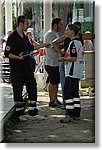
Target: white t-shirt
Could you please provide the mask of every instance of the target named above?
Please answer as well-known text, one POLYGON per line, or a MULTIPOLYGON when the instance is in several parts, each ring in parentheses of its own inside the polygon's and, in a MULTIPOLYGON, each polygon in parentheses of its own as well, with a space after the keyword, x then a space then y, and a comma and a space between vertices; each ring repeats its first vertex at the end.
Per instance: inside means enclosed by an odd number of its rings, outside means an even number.
MULTIPOLYGON (((45 62, 44 60, 45 65, 56 67, 59 66, 59 61, 58 63, 57 58, 61 57, 59 56, 61 55, 57 53, 50 47, 48 48, 46 48, 45 51, 45 62)), ((59 37, 58 33, 54 31, 49 30, 49 31, 46 32, 45 37, 45 43, 52 43, 52 41, 59 37)))

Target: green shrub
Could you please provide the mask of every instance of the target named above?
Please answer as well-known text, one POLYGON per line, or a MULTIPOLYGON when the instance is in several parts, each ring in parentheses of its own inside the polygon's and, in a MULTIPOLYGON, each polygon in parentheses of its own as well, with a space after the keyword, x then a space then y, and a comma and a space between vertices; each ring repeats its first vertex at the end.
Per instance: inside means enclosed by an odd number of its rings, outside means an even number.
POLYGON ((82 25, 82 33, 85 33, 86 31, 90 31, 93 35, 94 31, 94 22, 83 22, 81 23, 82 25))

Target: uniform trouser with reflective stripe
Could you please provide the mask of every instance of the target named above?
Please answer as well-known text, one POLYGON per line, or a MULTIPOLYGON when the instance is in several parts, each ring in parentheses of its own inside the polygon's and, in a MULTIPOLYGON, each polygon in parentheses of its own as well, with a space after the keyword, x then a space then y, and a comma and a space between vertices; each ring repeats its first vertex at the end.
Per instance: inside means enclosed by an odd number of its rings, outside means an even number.
POLYGON ((66 114, 69 114, 71 116, 80 117, 80 111, 81 109, 79 95, 79 79, 68 77, 67 76, 65 80, 64 93, 64 97, 66 104, 66 114))
POLYGON ((65 109, 65 103, 66 105, 64 98, 64 91, 65 77, 65 63, 64 62, 60 62, 59 65, 60 79, 62 91, 63 103, 65 109))
POLYGON ((29 102, 29 113, 30 115, 34 115, 38 114, 38 110, 36 109, 37 93, 37 86, 36 81, 34 77, 35 76, 15 76, 17 77, 12 77, 12 83, 14 96, 14 100, 16 109, 16 112, 17 116, 23 115, 24 113, 24 101, 22 97, 23 86, 25 85, 27 90, 29 102))

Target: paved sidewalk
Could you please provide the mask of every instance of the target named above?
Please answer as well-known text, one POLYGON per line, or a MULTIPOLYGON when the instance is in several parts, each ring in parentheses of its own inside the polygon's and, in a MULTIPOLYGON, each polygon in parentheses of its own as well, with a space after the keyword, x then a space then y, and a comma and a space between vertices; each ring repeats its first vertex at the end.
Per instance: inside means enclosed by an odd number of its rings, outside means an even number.
MULTIPOLYGON (((48 93, 46 92, 38 92, 38 102, 39 114, 45 115, 46 117, 46 119, 42 121, 33 121, 21 122, 17 122, 17 120, 13 119, 9 121, 4 131, 4 140, 1 142, 6 143, 94 143, 95 141, 95 108, 94 106, 95 100, 94 98, 86 97, 81 97, 81 103, 82 107, 81 116, 81 120, 68 123, 69 124, 61 124, 60 121, 61 118, 64 117, 64 110, 60 108, 52 108, 48 107, 48 100, 49 102, 48 93)), ((62 99, 59 95, 59 100, 63 100, 62 99)))
POLYGON ((4 83, 0 83, 0 131, 1 129, 5 123, 12 114, 13 112, 14 114, 14 109, 15 111, 14 106, 13 95, 12 86, 9 84, 4 83))

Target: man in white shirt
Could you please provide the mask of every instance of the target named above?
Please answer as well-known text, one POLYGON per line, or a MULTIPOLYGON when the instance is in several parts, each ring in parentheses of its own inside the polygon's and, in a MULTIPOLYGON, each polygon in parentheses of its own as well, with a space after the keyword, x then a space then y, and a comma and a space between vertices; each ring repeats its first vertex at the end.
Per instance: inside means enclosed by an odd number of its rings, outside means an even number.
MULTIPOLYGON (((45 57, 46 55, 45 60, 45 69, 47 72, 49 76, 49 96, 50 98, 49 107, 56 107, 60 105, 62 104, 58 101, 57 95, 58 91, 58 85, 60 81, 59 66, 59 61, 58 63, 57 58, 61 57, 59 56, 61 55, 57 52, 52 49, 54 48, 49 47, 51 48, 47 48, 45 52, 46 53, 45 57)), ((62 30, 63 26, 63 25, 60 18, 56 18, 52 20, 52 22, 51 26, 52 26, 51 30, 47 31, 47 33, 45 35, 45 42, 52 43, 53 40, 59 37, 58 33, 62 30)))

